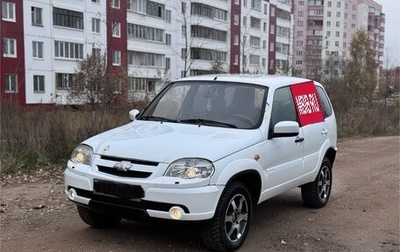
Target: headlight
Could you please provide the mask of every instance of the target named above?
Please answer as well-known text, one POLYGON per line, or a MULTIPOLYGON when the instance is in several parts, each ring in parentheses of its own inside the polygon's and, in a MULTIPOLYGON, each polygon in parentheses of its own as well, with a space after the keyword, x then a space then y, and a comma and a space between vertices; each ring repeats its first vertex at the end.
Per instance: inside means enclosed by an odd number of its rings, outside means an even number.
POLYGON ((180 159, 172 163, 168 168, 164 176, 173 177, 178 177, 186 179, 201 178, 207 178, 211 176, 214 172, 214 168, 213 164, 209 161, 204 159, 192 158, 186 158, 184 159, 180 159))
POLYGON ((92 157, 93 151, 91 147, 86 145, 78 145, 73 151, 71 157, 71 161, 77 164, 83 164, 90 165, 92 157))

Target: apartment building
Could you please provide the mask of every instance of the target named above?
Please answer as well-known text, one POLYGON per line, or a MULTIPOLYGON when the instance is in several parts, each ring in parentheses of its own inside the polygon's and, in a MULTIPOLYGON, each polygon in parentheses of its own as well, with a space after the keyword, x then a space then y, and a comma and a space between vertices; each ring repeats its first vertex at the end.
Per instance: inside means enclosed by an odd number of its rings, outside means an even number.
POLYGON ((376 62, 381 66, 383 62, 385 16, 382 12, 382 6, 371 0, 294 0, 294 16, 295 20, 294 27, 293 60, 294 64, 293 69, 293 75, 311 78, 322 75, 327 76, 339 76, 345 74, 346 63, 350 58, 350 44, 353 36, 358 29, 363 29, 367 31, 372 42, 372 49, 374 50, 376 62))
POLYGON ((135 100, 153 97, 163 86, 171 80, 186 76, 213 73, 212 64, 219 63, 220 71, 232 73, 252 73, 287 74, 289 67, 292 63, 293 19, 291 0, 187 0, 177 1, 155 0, 2 0, 1 40, 2 44, 1 63, 1 99, 16 100, 20 105, 59 104, 73 104, 79 102, 72 100, 68 94, 71 86, 76 78, 77 62, 83 60, 90 54, 106 54, 108 68, 112 70, 121 69, 128 74, 128 83, 122 95, 135 100))

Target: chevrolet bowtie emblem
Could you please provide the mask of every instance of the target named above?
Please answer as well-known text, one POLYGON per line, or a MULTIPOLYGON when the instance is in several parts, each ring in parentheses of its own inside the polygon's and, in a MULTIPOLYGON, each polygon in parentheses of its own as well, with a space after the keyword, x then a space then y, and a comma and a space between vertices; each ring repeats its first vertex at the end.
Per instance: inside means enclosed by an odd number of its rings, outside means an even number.
POLYGON ((114 169, 115 168, 120 171, 128 171, 132 168, 132 164, 130 162, 126 161, 122 161, 117 163, 114 165, 114 169))

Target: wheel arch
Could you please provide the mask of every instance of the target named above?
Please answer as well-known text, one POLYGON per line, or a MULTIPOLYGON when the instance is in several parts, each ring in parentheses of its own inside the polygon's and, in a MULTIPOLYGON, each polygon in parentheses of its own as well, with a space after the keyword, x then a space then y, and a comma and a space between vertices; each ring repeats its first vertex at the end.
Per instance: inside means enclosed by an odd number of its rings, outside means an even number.
POLYGON ((257 170, 246 170, 236 174, 229 179, 226 184, 227 185, 237 181, 241 182, 246 185, 247 189, 248 189, 251 196, 253 206, 254 205, 258 203, 261 192, 261 185, 262 187, 261 177, 257 170))
POLYGON ((329 148, 326 152, 325 155, 326 159, 327 157, 333 167, 333 164, 335 160, 337 151, 333 148, 329 148))

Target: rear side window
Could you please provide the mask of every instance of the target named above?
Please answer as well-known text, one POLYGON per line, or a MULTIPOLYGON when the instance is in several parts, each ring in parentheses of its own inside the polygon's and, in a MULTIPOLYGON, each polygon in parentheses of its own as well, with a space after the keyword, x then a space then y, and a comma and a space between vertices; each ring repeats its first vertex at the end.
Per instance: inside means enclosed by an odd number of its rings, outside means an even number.
POLYGON ((319 97, 323 112, 325 118, 326 117, 330 117, 332 114, 332 108, 328 99, 327 95, 323 89, 319 86, 317 86, 317 92, 319 97))

